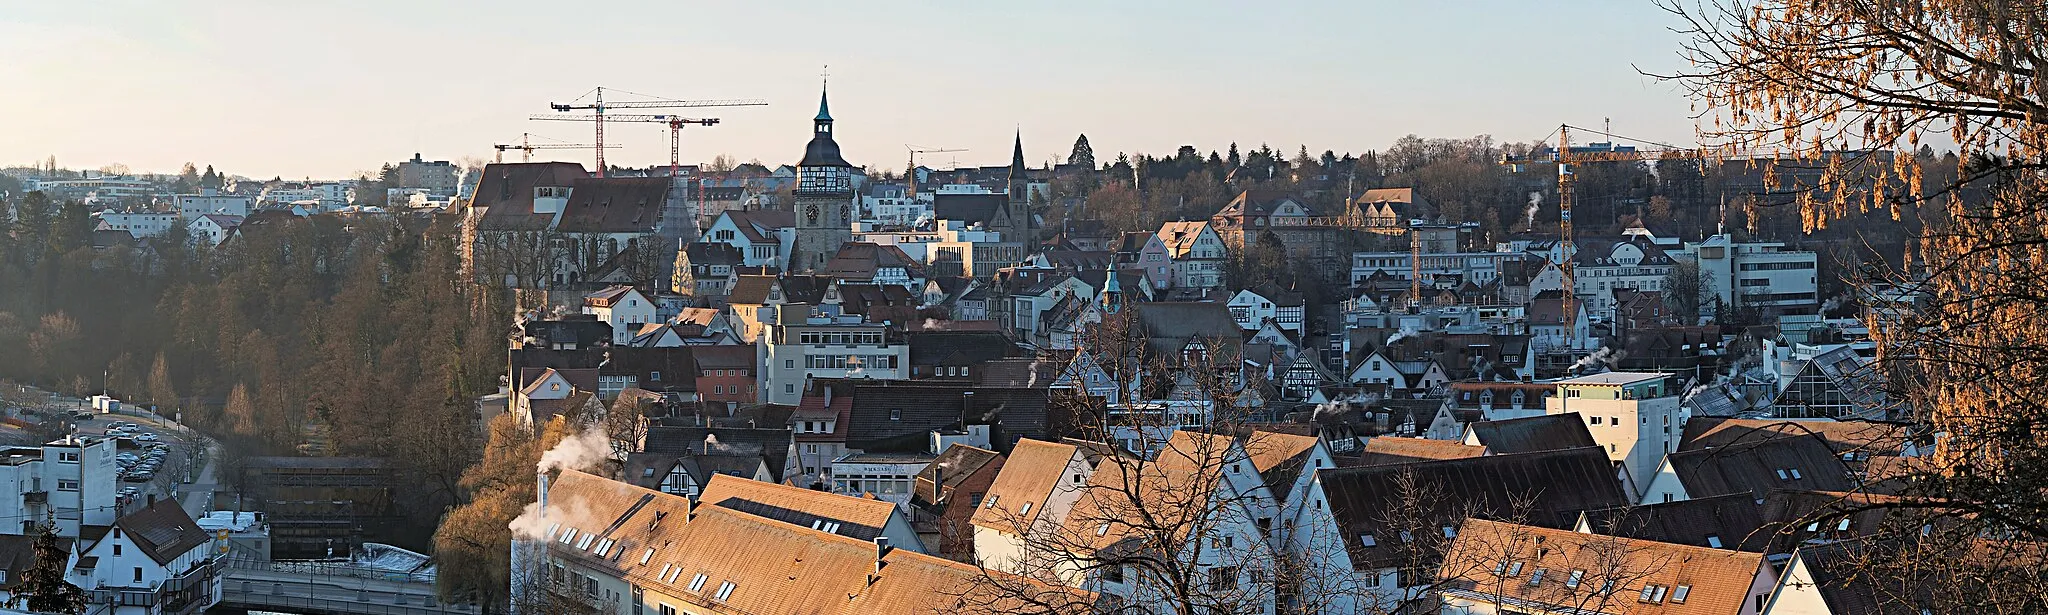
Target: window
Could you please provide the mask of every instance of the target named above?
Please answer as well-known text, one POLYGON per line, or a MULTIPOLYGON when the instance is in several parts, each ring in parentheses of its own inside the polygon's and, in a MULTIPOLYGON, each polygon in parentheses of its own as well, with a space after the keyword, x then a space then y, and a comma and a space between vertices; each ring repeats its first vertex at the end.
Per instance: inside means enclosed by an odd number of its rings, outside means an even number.
POLYGON ((1601 425, 1603 420, 1602 417, 1594 416, 1589 418, 1592 425, 1601 425))
POLYGON ((1110 523, 1103 523, 1098 527, 1097 536, 1105 536, 1110 527, 1110 523))
POLYGON ((1646 584, 1639 597, 1639 602, 1650 603, 1660 603, 1663 601, 1667 591, 1666 587, 1656 584, 1646 584))
POLYGON ((1457 534, 1457 528, 1450 526, 1443 526, 1442 531, 1445 538, 1456 538, 1457 534))
POLYGON ((1103 568, 1103 580, 1114 583, 1123 583, 1125 578, 1124 573, 1123 566, 1119 564, 1107 566, 1103 568))
POLYGON ((889 414, 890 420, 895 421, 901 420, 901 409, 891 409, 889 414))
POLYGON ((1581 569, 1576 569, 1571 572, 1564 586, 1569 589, 1575 589, 1579 587, 1582 581, 1586 571, 1581 569))
POLYGON ((654 548, 648 548, 643 554, 639 561, 640 564, 645 565, 650 561, 655 552, 654 548))
POLYGON ((1776 472, 1777 477, 1781 480, 1788 480, 1789 478, 1787 471, 1784 469, 1777 469, 1776 472))
POLYGON ((735 583, 731 581, 724 581, 720 586, 714 596, 714 600, 723 601, 728 599, 736 587, 735 583))
POLYGON ((689 586, 689 591, 701 591, 703 587, 708 579, 708 575, 705 573, 697 573, 693 578, 689 586))
POLYGON ((1706 541, 1711 548, 1723 548, 1723 543, 1718 535, 1706 535, 1706 541))
POLYGON ((1507 572, 1506 576, 1511 578, 1519 575, 1524 566, 1524 562, 1517 561, 1511 564, 1507 572))
POLYGON ((1028 514, 1032 506, 1032 502, 1025 502, 1019 509, 1019 515, 1028 514))
POLYGON ((1799 479, 1803 478, 1798 468, 1791 468, 1787 471, 1789 471, 1793 479, 1799 479))
POLYGON ((77 452, 69 451, 60 452, 59 459, 62 462, 68 462, 75 463, 79 461, 79 455, 77 452))
POLYGON ((134 567, 132 570, 132 580, 135 582, 141 582, 143 579, 142 567, 134 567))
POLYGON ((661 379, 661 372, 657 371, 649 372, 649 381, 659 382, 661 379))
POLYGON ((77 491, 80 489, 80 485, 79 481, 71 480, 60 480, 57 481, 57 489, 60 491, 77 491))
POLYGON ((112 547, 113 551, 113 555, 117 557, 122 555, 122 545, 118 544, 114 544, 112 547))
POLYGON ((1670 602, 1674 604, 1683 604, 1689 594, 1690 586, 1683 584, 1679 584, 1671 591, 1670 602))
POLYGON ((992 509, 996 507, 999 499, 1000 495, 993 495, 988 498, 987 503, 987 508, 992 509))
POLYGON ((1210 570, 1209 586, 1210 590, 1232 590, 1237 587, 1238 567, 1217 567, 1210 570))
POLYGON ((1547 571, 1545 568, 1537 568, 1532 573, 1528 583, 1531 586, 1536 586, 1540 585, 1547 571))

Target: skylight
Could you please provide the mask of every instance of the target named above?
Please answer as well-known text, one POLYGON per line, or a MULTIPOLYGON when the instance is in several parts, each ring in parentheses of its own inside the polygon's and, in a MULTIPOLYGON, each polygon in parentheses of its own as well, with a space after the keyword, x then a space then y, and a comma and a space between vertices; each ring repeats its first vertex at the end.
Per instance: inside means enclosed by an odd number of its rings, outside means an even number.
POLYGON ((720 586, 714 596, 714 600, 723 601, 728 599, 736 587, 735 583, 731 581, 724 581, 720 586))

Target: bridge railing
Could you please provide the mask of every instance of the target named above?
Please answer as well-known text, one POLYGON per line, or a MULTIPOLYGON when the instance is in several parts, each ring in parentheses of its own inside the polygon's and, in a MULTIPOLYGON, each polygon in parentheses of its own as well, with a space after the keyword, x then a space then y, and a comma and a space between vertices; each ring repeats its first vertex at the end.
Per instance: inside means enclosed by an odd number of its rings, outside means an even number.
POLYGON ((268 594, 258 591, 244 592, 227 592, 222 603, 239 608, 262 609, 299 610, 305 612, 356 615, 448 615, 452 613, 479 613, 477 606, 465 604, 438 605, 427 602, 416 602, 412 604, 398 604, 368 601, 301 596, 268 594))
POLYGON ((226 570, 252 570, 284 574, 315 576, 337 576, 378 580, 390 582, 435 585, 437 575, 433 572, 404 572, 364 566, 345 561, 272 560, 264 561, 241 558, 223 559, 226 570))

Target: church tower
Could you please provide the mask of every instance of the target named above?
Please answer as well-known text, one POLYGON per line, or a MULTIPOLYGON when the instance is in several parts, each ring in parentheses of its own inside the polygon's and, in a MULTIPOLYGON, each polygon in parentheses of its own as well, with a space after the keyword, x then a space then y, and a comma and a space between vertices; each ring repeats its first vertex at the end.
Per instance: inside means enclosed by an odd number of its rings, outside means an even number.
POLYGON ((841 157, 840 150, 833 137, 833 120, 829 113, 826 94, 821 88, 820 108, 814 122, 814 131, 803 158, 797 165, 797 183, 794 192, 795 235, 786 270, 791 273, 823 273, 827 262, 851 239, 853 193, 851 182, 852 166, 841 157))
POLYGON ((1029 249, 1037 243, 1036 231, 1030 204, 1029 180, 1021 143, 1021 129, 1014 140, 1012 160, 1008 171, 1007 186, 1008 197, 1005 208, 1006 226, 1000 230, 1003 242, 1018 243, 1029 249))

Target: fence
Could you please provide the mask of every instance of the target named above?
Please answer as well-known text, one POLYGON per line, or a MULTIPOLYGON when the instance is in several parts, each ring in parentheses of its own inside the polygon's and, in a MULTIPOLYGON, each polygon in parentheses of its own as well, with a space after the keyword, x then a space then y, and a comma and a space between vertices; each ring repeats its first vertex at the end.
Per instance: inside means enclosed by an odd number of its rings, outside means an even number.
POLYGON ((431 586, 436 582, 436 574, 432 572, 405 572, 363 566, 344 561, 262 561, 238 558, 224 560, 229 570, 251 570, 283 574, 311 576, 335 576, 376 580, 395 583, 421 584, 431 586))

